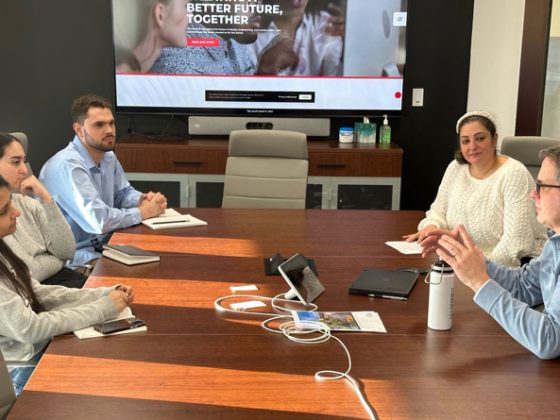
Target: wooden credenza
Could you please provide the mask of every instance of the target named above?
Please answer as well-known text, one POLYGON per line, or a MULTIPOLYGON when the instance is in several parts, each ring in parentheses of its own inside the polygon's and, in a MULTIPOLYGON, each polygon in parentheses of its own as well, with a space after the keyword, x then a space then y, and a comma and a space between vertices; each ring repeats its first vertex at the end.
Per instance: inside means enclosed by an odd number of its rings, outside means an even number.
MULTIPOLYGON (((222 137, 193 138, 186 140, 160 139, 156 140, 140 137, 121 138, 117 144, 116 153, 132 184, 143 190, 158 190, 165 193, 171 206, 178 207, 220 207, 227 154, 228 140, 222 137)), ((403 149, 393 144, 385 145, 340 144, 331 140, 308 140, 309 174, 307 208, 354 209, 399 209, 403 149)))

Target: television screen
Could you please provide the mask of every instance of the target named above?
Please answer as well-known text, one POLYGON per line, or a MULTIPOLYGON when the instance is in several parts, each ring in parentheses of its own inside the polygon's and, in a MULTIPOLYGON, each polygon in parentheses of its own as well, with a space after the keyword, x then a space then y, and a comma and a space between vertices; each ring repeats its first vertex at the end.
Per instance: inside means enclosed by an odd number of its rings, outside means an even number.
POLYGON ((231 115, 325 116, 366 115, 378 112, 399 113, 402 105, 403 72, 405 60, 406 0, 112 0, 115 59, 116 105, 119 112, 163 112, 198 115, 212 114, 231 115))

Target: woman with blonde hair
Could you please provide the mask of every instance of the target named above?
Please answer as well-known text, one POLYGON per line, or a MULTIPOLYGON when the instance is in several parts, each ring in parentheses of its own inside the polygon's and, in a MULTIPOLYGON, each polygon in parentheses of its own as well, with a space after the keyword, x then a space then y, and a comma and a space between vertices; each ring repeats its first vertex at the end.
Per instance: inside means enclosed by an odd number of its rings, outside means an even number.
POLYGON ((147 72, 159 56, 164 47, 186 47, 187 8, 188 0, 119 0, 113 2, 113 16, 116 68, 117 72, 147 72))

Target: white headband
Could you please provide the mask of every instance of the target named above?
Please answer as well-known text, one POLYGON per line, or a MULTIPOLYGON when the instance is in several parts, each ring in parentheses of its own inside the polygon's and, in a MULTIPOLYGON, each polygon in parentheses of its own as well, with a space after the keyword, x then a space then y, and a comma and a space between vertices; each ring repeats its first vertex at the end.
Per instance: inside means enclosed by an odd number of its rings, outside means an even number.
POLYGON ((472 111, 465 114, 459 118, 456 124, 456 131, 457 135, 459 132, 459 128, 463 120, 470 117, 476 116, 480 116, 485 118, 491 121, 497 130, 497 126, 495 117, 491 114, 485 111, 472 111))

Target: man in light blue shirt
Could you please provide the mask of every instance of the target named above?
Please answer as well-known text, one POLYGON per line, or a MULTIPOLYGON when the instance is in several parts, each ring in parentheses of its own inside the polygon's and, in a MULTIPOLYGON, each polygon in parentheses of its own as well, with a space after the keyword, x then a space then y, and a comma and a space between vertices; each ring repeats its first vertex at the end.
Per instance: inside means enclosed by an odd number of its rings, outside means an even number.
POLYGON ((123 169, 113 152, 116 140, 115 133, 115 122, 112 111, 112 105, 107 99, 94 95, 84 95, 75 100, 72 107, 73 128, 76 134, 74 138, 65 149, 61 150, 47 161, 40 172, 40 179, 51 193, 69 223, 76 240, 76 253, 70 265, 82 265, 90 263, 99 258, 102 245, 107 241, 113 231, 131 226, 139 223, 144 219, 158 216, 164 212, 167 204, 166 198, 160 193, 151 192, 144 194, 133 188, 127 180, 123 169))
POLYGON ((548 239, 541 255, 522 267, 512 269, 485 260, 483 255, 475 245, 462 224, 450 232, 439 230, 431 231, 421 244, 424 255, 432 249, 453 268, 457 277, 475 292, 474 301, 495 319, 515 340, 542 359, 552 359, 560 356, 560 146, 555 146, 541 152, 543 160, 536 184, 536 188, 530 194, 535 201, 538 221, 551 229, 548 239), (543 313, 533 308, 544 303, 543 313))

